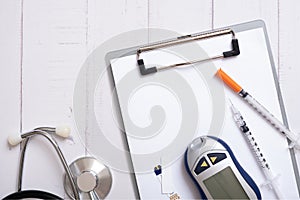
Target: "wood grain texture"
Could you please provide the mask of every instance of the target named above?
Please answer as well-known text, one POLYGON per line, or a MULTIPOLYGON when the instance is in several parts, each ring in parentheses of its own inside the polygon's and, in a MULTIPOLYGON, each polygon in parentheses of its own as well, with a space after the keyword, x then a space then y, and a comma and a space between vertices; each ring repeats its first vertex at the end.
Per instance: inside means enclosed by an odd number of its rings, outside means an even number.
POLYGON ((100 1, 94 0, 88 0, 88 22, 87 20, 88 28, 88 41, 89 53, 105 41, 119 34, 129 31, 137 29, 146 28, 148 23, 147 16, 148 12, 147 7, 147 0, 122 0, 114 1, 104 0, 100 1))
MULTIPOLYGON (((276 64, 279 68, 279 78, 288 115, 289 123, 293 131, 300 132, 299 119, 297 115, 300 111, 299 101, 300 97, 298 93, 299 87, 298 75, 300 71, 298 66, 297 51, 300 42, 298 38, 300 31, 299 23, 300 19, 299 9, 300 3, 295 0, 287 1, 279 0, 275 1, 247 0, 243 1, 233 0, 200 0, 177 1, 167 0, 163 1, 153 0, 120 0, 116 1, 102 0, 70 0, 62 1, 10 0, 0 2, 0 82, 0 87, 3 94, 0 99, 1 107, 1 140, 0 157, 5 161, 0 170, 1 182, 0 198, 15 190, 19 151, 18 147, 10 150, 6 144, 6 138, 11 133, 30 130, 36 126, 69 123, 73 129, 74 142, 57 139, 69 163, 86 152, 74 124, 72 103, 74 84, 82 64, 89 54, 104 41, 123 32, 141 28, 156 28, 169 29, 182 34, 187 34, 247 21, 257 19, 263 19, 266 23, 276 64)), ((29 146, 24 175, 24 188, 40 188, 57 194, 63 197, 66 196, 62 184, 63 169, 51 146, 39 138, 35 138, 29 146)), ((128 174, 113 171, 116 181, 111 196, 117 198, 133 198, 133 188, 128 189, 122 186, 128 185, 128 174)), ((91 127, 87 125, 86 130, 92 131, 91 127)), ((151 33, 148 38, 151 42, 151 33)))
POLYGON ((271 45, 275 63, 276 66, 278 66, 278 6, 277 1, 269 0, 264 1, 258 0, 247 1, 231 0, 224 0, 220 1, 214 0, 213 15, 213 28, 216 28, 238 23, 255 20, 257 19, 261 19, 265 21, 271 45))
MULTIPOLYGON (((104 42, 122 33, 138 29, 144 29, 148 27, 148 17, 147 0, 124 0, 114 1, 106 0, 102 1, 92 0, 88 0, 88 32, 87 43, 89 55, 91 53, 104 42)), ((90 137, 98 130, 96 126, 103 125, 100 129, 106 131, 104 134, 123 136, 122 132, 115 126, 111 111, 107 107, 111 107, 112 104, 111 89, 108 72, 101 72, 98 77, 95 73, 99 73, 100 65, 104 64, 104 57, 102 57, 103 63, 95 63, 91 62, 86 77, 87 89, 85 95, 95 94, 94 103, 95 107, 91 107, 91 105, 86 105, 87 111, 87 116, 95 114, 97 117, 97 124, 93 124, 88 117, 86 123, 86 137, 90 137), (93 84, 91 73, 94 78, 99 78, 99 84, 94 92, 89 86, 93 84)), ((111 168, 113 180, 112 190, 107 198, 116 199, 133 199, 137 198, 133 174, 120 171, 117 169, 111 168)), ((108 153, 103 149, 94 147, 99 146, 98 141, 90 141, 85 144, 89 154, 91 154, 101 160, 102 153, 108 153)), ((119 44, 119 49, 126 48, 126 40, 123 44, 119 44)), ((121 142, 117 144, 124 149, 124 144, 121 142)), ((118 156, 123 158, 127 155, 119 154, 118 156)), ((120 138, 114 138, 114 142, 120 140, 120 138)))
POLYGON ((298 113, 300 112, 299 95, 297 95, 297 90, 298 92, 300 88, 299 81, 299 76, 300 72, 298 55, 299 56, 298 48, 300 44, 300 37, 299 39, 300 30, 299 26, 300 20, 300 14, 298 10, 300 3, 299 1, 281 1, 280 4, 280 11, 279 9, 280 19, 279 23, 280 27, 280 44, 279 42, 280 50, 280 56, 279 58, 280 62, 280 66, 279 77, 280 83, 283 93, 287 111, 289 117, 289 121, 291 128, 297 132, 300 132, 299 118, 298 113))
MULTIPOLYGON (((280 33, 279 42, 279 62, 280 66, 279 75, 279 80, 282 91, 288 118, 290 129, 296 133, 300 134, 300 127, 299 120, 300 106, 299 102, 300 98, 299 92, 300 88, 299 73, 300 75, 299 60, 299 53, 298 48, 300 44, 300 40, 299 36, 300 32, 300 15, 299 11, 300 1, 280 1, 279 8, 279 29, 280 33)), ((300 157, 298 152, 296 155, 298 159, 298 165, 300 165, 300 157)))
MULTIPOLYGON (((61 124, 68 124, 73 125, 72 112, 72 107, 73 89, 77 74, 83 61, 87 55, 86 36, 86 6, 85 1, 78 0, 60 1, 43 1, 25 0, 23 9, 24 17, 23 43, 24 41, 23 70, 22 78, 23 82, 22 108, 23 131, 27 131, 39 126, 55 126, 61 124)), ((37 137, 32 139, 28 147, 24 178, 24 187, 29 188, 40 188, 44 190, 50 191, 60 196, 64 197, 63 178, 64 170, 54 150, 51 146, 44 138, 37 137)), ((57 140, 69 163, 84 154, 84 147, 79 141, 74 127, 71 127, 73 131, 72 134, 75 144, 68 140, 64 141, 59 138, 57 140)))
POLYGON ((21 126, 20 110, 21 106, 21 59, 21 51, 22 47, 21 43, 22 33, 21 19, 22 15, 22 5, 21 1, 0 1, 0 46, 0 90, 2 93, 0 99, 0 116, 1 120, 0 125, 1 129, 0 138, 0 154, 1 162, 0 175, 1 179, 0 183, 1 187, 0 192, 0 198, 16 191, 17 170, 19 153, 19 147, 10 148, 7 142, 7 137, 12 134, 18 134, 21 126))
POLYGON ((149 28, 156 28, 167 29, 178 32, 180 34, 189 34, 211 29, 212 23, 212 0, 205 0, 199 1, 195 0, 181 1, 176 1, 168 0, 164 1, 154 0, 150 0, 148 5, 149 13, 149 28))

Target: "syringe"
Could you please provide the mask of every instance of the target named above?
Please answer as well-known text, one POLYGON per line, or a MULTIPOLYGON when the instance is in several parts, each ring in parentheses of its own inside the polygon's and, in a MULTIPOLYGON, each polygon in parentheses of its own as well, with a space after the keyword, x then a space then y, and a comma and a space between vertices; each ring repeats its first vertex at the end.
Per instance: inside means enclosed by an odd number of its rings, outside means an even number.
POLYGON ((300 149, 300 137, 299 135, 292 132, 281 122, 263 106, 257 101, 247 92, 238 84, 221 69, 219 69, 217 73, 217 74, 224 82, 226 84, 235 92, 254 108, 258 113, 262 116, 280 132, 291 141, 290 145, 288 146, 291 148, 296 147, 294 148, 300 149))
POLYGON ((250 131, 240 112, 235 108, 231 101, 230 100, 231 105, 231 109, 233 114, 233 117, 238 126, 245 137, 256 158, 256 159, 262 170, 265 176, 266 180, 266 184, 273 190, 275 194, 278 199, 283 199, 282 195, 274 179, 276 179, 275 178, 271 170, 269 165, 266 160, 263 154, 261 149, 258 145, 253 135, 250 131))

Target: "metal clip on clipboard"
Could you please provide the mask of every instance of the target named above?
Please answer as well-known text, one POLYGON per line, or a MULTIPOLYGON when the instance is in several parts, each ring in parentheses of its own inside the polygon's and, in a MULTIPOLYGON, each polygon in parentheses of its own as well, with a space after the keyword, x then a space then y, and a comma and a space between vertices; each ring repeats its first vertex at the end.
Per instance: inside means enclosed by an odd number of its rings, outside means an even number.
POLYGON ((239 41, 235 38, 235 34, 233 30, 229 29, 223 29, 225 30, 221 30, 205 33, 204 34, 188 35, 179 37, 176 39, 160 43, 158 43, 151 45, 140 47, 137 51, 137 63, 139 67, 141 75, 147 75, 153 73, 155 73, 162 70, 169 69, 175 67, 186 65, 213 60, 217 59, 230 57, 239 55, 240 53, 238 42, 239 41), (171 46, 189 42, 197 40, 208 39, 214 37, 220 36, 230 34, 232 35, 232 40, 231 42, 232 46, 232 50, 231 50, 224 52, 220 55, 215 56, 210 58, 194 60, 180 63, 177 63, 165 66, 155 67, 146 68, 143 59, 140 59, 140 54, 143 52, 151 51, 157 49, 171 46))

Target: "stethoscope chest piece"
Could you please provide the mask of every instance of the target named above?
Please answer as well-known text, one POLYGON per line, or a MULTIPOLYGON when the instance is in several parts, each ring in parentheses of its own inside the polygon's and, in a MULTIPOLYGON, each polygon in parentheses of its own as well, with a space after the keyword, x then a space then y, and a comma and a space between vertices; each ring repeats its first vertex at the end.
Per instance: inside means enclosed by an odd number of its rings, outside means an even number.
MULTIPOLYGON (((80 199, 102 199, 106 197, 110 190, 112 185, 112 177, 110 172, 108 168, 96 159, 92 157, 83 157, 76 160, 69 166, 76 184, 79 193, 80 199)), ((74 198, 69 179, 65 176, 64 184, 65 190, 70 197, 74 198)))

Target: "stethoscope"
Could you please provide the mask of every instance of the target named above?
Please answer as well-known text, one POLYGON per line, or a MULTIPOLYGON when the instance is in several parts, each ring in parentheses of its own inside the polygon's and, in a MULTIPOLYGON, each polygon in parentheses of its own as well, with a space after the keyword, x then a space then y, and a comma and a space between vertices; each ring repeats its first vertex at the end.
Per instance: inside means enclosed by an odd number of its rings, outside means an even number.
POLYGON ((62 199, 62 198, 54 194, 45 191, 37 190, 22 190, 22 181, 25 155, 26 149, 30 138, 34 136, 39 135, 47 139, 54 148, 64 168, 65 172, 64 186, 65 190, 70 197, 77 200, 82 199, 104 199, 110 191, 112 183, 112 177, 109 169, 95 158, 91 157, 83 157, 76 160, 68 166, 65 158, 53 135, 57 135, 63 138, 69 138, 70 132, 70 128, 67 126, 60 126, 55 128, 51 127, 42 127, 36 128, 29 132, 23 133, 20 135, 13 135, 8 138, 8 142, 11 146, 15 146, 21 143, 21 151, 19 163, 18 176, 17 192, 10 194, 3 199, 22 199, 27 198, 50 199, 62 199))

